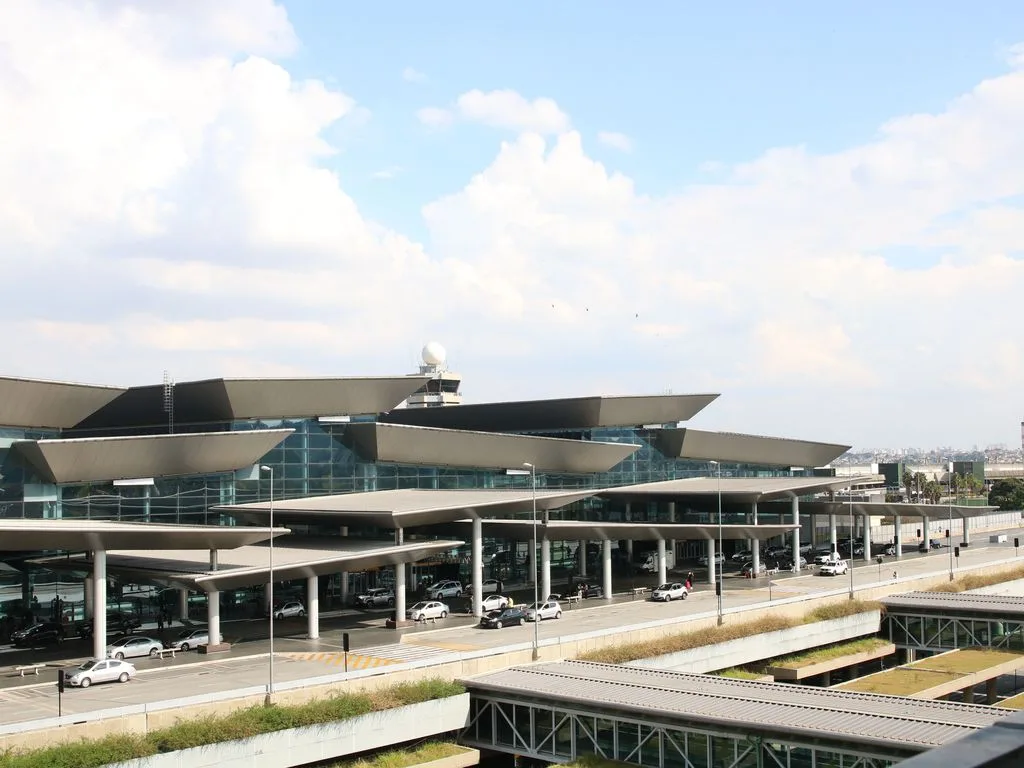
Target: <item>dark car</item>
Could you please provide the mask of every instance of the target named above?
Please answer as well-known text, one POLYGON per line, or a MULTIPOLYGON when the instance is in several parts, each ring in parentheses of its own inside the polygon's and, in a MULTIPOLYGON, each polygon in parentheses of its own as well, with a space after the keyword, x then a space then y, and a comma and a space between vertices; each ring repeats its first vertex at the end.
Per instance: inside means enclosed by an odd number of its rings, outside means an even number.
MULTIPOLYGON (((106 624, 107 632, 113 634, 129 634, 141 627, 141 621, 136 615, 113 611, 107 613, 106 624)), ((87 638, 93 636, 93 622, 89 620, 75 624, 76 630, 74 634, 87 638)))
POLYGON ((59 623, 45 622, 33 625, 24 629, 13 632, 11 636, 12 641, 15 646, 28 648, 61 643, 64 638, 64 629, 59 623))
POLYGON ((500 629, 504 626, 517 625, 523 624, 526 619, 525 609, 518 607, 513 607, 500 610, 491 611, 482 617, 480 623, 480 627, 500 629))
POLYGON ((582 599, 599 598, 603 597, 603 590, 601 586, 585 583, 577 583, 573 588, 569 595, 579 595, 582 599))

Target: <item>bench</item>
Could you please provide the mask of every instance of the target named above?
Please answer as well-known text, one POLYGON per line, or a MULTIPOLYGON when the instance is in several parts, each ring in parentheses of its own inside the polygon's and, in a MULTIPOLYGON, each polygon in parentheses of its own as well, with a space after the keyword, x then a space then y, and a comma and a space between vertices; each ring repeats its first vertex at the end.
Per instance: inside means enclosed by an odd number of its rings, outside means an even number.
POLYGON ((648 589, 647 587, 632 587, 632 592, 633 600, 643 596, 647 593, 648 589))
POLYGON ((176 658, 176 654, 179 650, 175 648, 163 648, 155 651, 154 655, 164 660, 169 655, 172 659, 176 658))
POLYGON ((568 595, 562 598, 562 601, 566 603, 570 608, 575 603, 581 602, 582 598, 579 594, 574 594, 572 595, 568 595))
POLYGON ((32 664, 22 665, 14 667, 14 671, 18 672, 20 677, 24 677, 27 672, 31 672, 38 677, 39 673, 39 670, 48 666, 44 663, 38 663, 36 664, 32 664))
POLYGON ((774 568, 766 569, 765 574, 769 576, 777 575, 779 572, 779 568, 774 568))

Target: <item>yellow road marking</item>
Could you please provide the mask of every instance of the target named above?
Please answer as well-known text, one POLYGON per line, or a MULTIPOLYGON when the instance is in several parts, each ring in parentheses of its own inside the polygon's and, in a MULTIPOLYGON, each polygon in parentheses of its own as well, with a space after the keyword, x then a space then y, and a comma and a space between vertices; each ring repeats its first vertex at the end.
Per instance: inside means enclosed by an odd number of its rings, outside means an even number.
POLYGON ((470 651, 479 650, 481 646, 466 644, 431 641, 425 639, 407 638, 403 638, 403 643, 413 645, 417 645, 425 647, 434 647, 447 650, 458 651, 470 651))
MULTIPOLYGON (((402 663, 400 661, 355 653, 348 653, 348 670, 366 669, 402 663)), ((315 652, 317 653, 293 653, 287 655, 298 660, 312 661, 337 666, 345 666, 345 653, 315 652)))

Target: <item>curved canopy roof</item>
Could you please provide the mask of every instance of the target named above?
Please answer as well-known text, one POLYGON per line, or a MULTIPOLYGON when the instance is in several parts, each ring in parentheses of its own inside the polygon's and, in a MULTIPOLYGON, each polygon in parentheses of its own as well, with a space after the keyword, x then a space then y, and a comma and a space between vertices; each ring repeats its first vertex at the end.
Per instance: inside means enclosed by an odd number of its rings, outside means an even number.
POLYGON ((7 377, 0 377, 0 426, 61 429, 71 427, 123 394, 127 388, 7 377))
POLYGON ((61 519, 34 520, 22 519, 0 519, 0 550, 10 551, 57 550, 80 551, 100 549, 105 550, 127 548, 154 550, 200 549, 208 560, 208 549, 233 549, 290 533, 287 528, 274 528, 227 526, 200 526, 61 519))
MULTIPOLYGON (((984 516, 999 508, 992 506, 969 506, 902 503, 866 502, 852 502, 836 501, 801 501, 800 511, 807 514, 823 514, 848 515, 852 513, 856 516, 884 516, 927 517, 935 520, 945 518, 951 515, 963 519, 984 516)), ((770 505, 765 511, 771 512, 770 505)))
POLYGON ((719 394, 691 394, 686 395, 618 396, 601 396, 453 405, 440 408, 397 409, 381 416, 380 420, 389 423, 492 432, 517 432, 663 424, 688 420, 717 398, 719 394))
MULTIPOLYGON (((278 500, 273 503, 275 519, 301 521, 336 522, 340 525, 366 525, 389 529, 404 528, 450 522, 471 517, 486 517, 528 512, 532 510, 534 498, 530 490, 510 490, 488 489, 466 490, 402 489, 278 500)), ((539 510, 557 509, 593 495, 595 491, 557 491, 537 490, 536 505, 539 510)), ((268 519, 271 502, 254 503, 216 506, 213 510, 245 519, 268 519)))
POLYGON ((294 430, 284 429, 132 436, 20 441, 13 444, 17 452, 46 481, 53 483, 97 482, 123 479, 216 473, 236 470, 255 463, 294 430))
POLYGON ((535 464, 541 472, 591 473, 607 471, 640 448, 640 444, 602 442, 566 439, 376 423, 354 423, 334 427, 331 432, 361 456, 374 461, 405 464, 475 468, 521 468, 526 461, 535 464))
POLYGON ((679 479, 602 489, 598 492, 603 497, 620 499, 625 501, 662 500, 666 501, 716 497, 720 493, 723 499, 733 502, 755 503, 765 500, 789 498, 845 488, 875 481, 875 476, 854 477, 782 477, 750 478, 708 477, 679 479))
POLYGON ((666 457, 700 460, 718 460, 729 463, 736 462, 767 466, 800 467, 821 467, 831 462, 849 450, 850 446, 784 438, 679 428, 658 430, 653 433, 652 443, 666 457))
MULTIPOLYGON (((680 524, 637 522, 615 522, 550 520, 546 523, 538 522, 538 538, 555 541, 602 540, 692 540, 696 539, 715 540, 719 538, 719 526, 715 524, 680 524)), ((763 540, 789 533, 798 527, 794 524, 775 525, 722 525, 721 530, 722 540, 758 539, 763 540)), ((484 535, 515 540, 528 540, 532 538, 533 525, 532 520, 484 520, 483 525, 484 535)))
POLYGON ((926 592, 917 591, 881 597, 880 601, 891 614, 923 614, 944 616, 949 618, 962 617, 982 618, 1004 620, 1024 620, 1024 597, 1013 595, 986 594, 973 592, 952 593, 926 592))

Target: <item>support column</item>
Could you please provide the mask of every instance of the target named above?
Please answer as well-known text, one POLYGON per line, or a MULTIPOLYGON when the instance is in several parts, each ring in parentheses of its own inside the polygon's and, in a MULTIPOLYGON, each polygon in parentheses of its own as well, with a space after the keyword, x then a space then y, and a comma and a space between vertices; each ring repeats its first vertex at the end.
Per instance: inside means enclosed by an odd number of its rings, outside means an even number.
MULTIPOLYGON (((970 535, 969 528, 970 518, 965 515, 962 519, 962 528, 963 534, 962 541, 962 545, 966 547, 970 547, 970 535)), ((952 537, 952 531, 951 533, 951 539, 952 537)))
POLYGON ((962 697, 963 703, 970 704, 974 704, 974 698, 975 686, 971 685, 965 687, 962 691, 962 697))
POLYGON ((319 639, 319 589, 318 576, 314 576, 307 577, 307 601, 306 605, 307 615, 307 634, 309 639, 319 639))
POLYGON ((800 542, 801 536, 800 529, 799 498, 793 495, 792 500, 792 506, 793 522, 798 526, 793 532, 792 548, 793 552, 793 572, 800 572, 801 569, 799 560, 800 556, 800 542))
POLYGON ((986 683, 986 703, 989 705, 994 705, 998 699, 998 690, 997 688, 998 678, 990 678, 986 683))
POLYGON ((350 585, 349 572, 342 572, 340 575, 340 580, 341 600, 343 605, 347 606, 349 601, 350 585))
POLYGON ((708 584, 714 586, 716 582, 716 568, 715 564, 716 550, 715 540, 710 538, 707 542, 708 572, 708 584))
POLYGON ((93 609, 94 613, 93 624, 93 658, 102 659, 106 657, 107 636, 106 615, 107 573, 107 559, 105 550, 94 550, 93 555, 93 609))
POLYGON ((207 593, 207 615, 208 637, 208 646, 214 646, 219 645, 221 641, 220 628, 220 591, 212 591, 207 593))
MULTIPOLYGON (((760 574, 760 539, 755 537, 751 542, 750 548, 752 553, 752 569, 753 567, 752 578, 760 574)), ((758 510, 757 503, 753 501, 751 510, 752 524, 758 526, 758 510)))
POLYGON ((180 589, 178 592, 178 608, 179 618, 183 624, 187 622, 189 617, 188 612, 188 605, 189 589, 180 589))
POLYGON ((546 538, 541 541, 541 594, 540 599, 544 601, 551 592, 551 562, 550 541, 546 538))
POLYGON ((821 680, 821 686, 827 688, 831 686, 831 671, 827 671, 822 673, 821 680))
POLYGON ((612 543, 609 539, 602 542, 602 578, 603 582, 602 587, 605 600, 610 601, 612 598, 612 543))
POLYGON ((659 539, 657 542, 657 553, 658 579, 659 585, 666 583, 667 579, 666 544, 664 539, 659 539))
POLYGON ((210 571, 218 571, 218 550, 214 549, 209 550, 210 564, 210 571))
POLYGON ((580 576, 585 577, 587 576, 587 548, 588 542, 584 540, 578 541, 577 558, 579 561, 579 570, 580 576))
POLYGON ((818 541, 816 523, 816 517, 812 512, 809 516, 809 524, 810 536, 809 541, 813 550, 818 541))
POLYGON ((863 558, 864 562, 870 562, 872 558, 871 551, 871 531, 870 527, 871 519, 869 515, 864 515, 862 519, 864 528, 863 529, 863 540, 862 544, 864 549, 863 558))
POLYGON ((921 523, 922 540, 925 550, 930 551, 930 542, 929 525, 930 521, 928 515, 923 515, 921 523))
POLYGON ((471 545, 471 566, 472 610, 474 616, 479 618, 482 614, 482 589, 483 577, 482 532, 482 519, 475 516, 472 520, 471 545))
MULTIPOLYGON (((406 616, 406 567, 404 563, 399 563, 394 566, 395 581, 395 618, 396 622, 404 621, 406 616)), ((398 546, 404 543, 403 534, 403 530, 400 528, 395 530, 395 542, 398 546)))
MULTIPOLYGON (((626 544, 627 556, 631 570, 633 566, 633 539, 627 539, 626 544)), ((627 502, 625 506, 625 522, 632 522, 631 507, 631 503, 627 502)))
POLYGON ((264 600, 266 608, 266 616, 271 616, 275 606, 272 605, 273 595, 273 585, 269 582, 265 585, 264 592, 264 600))
POLYGON ((898 561, 902 556, 902 521, 901 516, 897 515, 894 518, 894 533, 893 540, 895 552, 895 557, 898 561))
MULTIPOLYGON (((669 521, 672 525, 676 523, 676 504, 673 500, 668 503, 668 509, 669 521)), ((676 543, 676 539, 670 539, 668 543, 668 551, 672 553, 673 558, 673 562, 675 562, 677 558, 676 543)))
POLYGON ((837 546, 838 542, 837 535, 837 516, 833 513, 829 513, 829 526, 831 550, 833 553, 837 552, 837 546))
POLYGON ((84 620, 92 619, 94 615, 93 608, 94 593, 93 580, 91 577, 86 577, 83 586, 84 608, 84 620))
POLYGON ((529 551, 529 566, 528 583, 531 585, 538 583, 537 558, 537 548, 532 540, 528 543, 529 551))

